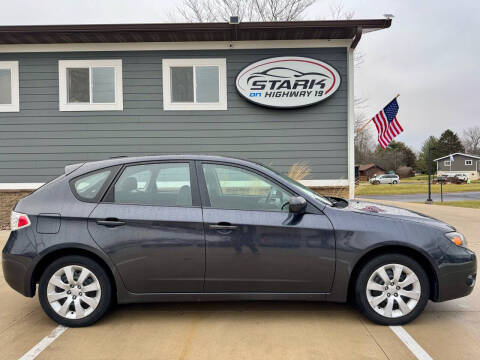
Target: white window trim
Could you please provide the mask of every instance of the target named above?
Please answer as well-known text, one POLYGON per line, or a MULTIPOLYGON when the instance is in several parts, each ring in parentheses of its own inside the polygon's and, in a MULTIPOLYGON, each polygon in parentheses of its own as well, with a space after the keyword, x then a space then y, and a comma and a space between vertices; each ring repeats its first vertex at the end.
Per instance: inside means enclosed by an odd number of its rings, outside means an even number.
POLYGON ((451 166, 451 161, 449 160, 444 160, 444 166, 451 166))
POLYGON ((163 107, 165 111, 174 110, 227 110, 227 93, 226 60, 225 58, 217 58, 213 59, 162 59, 163 85, 163 107), (219 103, 171 103, 171 76, 170 68, 179 66, 219 66, 219 103))
POLYGON ((137 42, 117 43, 74 43, 52 44, 10 44, 0 45, 0 53, 41 52, 82 52, 95 51, 99 52, 112 51, 147 51, 170 50, 224 50, 247 49, 266 49, 288 48, 292 49, 301 48, 312 48, 337 47, 350 48, 353 39, 312 39, 304 40, 265 40, 243 41, 201 41, 171 42, 145 42, 141 43, 137 42))
POLYGON ((0 61, 0 69, 6 69, 10 70, 11 74, 11 100, 12 100, 11 104, 0 104, 0 112, 20 112, 19 101, 19 61, 0 61))
POLYGON ((473 164, 473 160, 465 160, 465 165, 468 166, 472 166, 473 164))
MULTIPOLYGON (((122 68, 122 60, 59 60, 59 111, 123 111, 123 91, 122 68), (115 70, 115 103, 67 103, 67 79, 66 68, 85 68, 87 67, 113 67, 115 70)), ((90 81, 90 88, 91 86, 91 79, 90 81)))

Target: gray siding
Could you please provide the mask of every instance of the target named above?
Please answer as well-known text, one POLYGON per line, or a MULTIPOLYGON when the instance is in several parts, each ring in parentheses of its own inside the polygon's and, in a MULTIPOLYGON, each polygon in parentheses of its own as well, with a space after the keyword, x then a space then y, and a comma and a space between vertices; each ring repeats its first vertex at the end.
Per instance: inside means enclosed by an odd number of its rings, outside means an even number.
POLYGON ((451 166, 445 166, 444 163, 445 160, 451 160, 448 158, 442 159, 438 161, 438 171, 448 171, 469 172, 473 172, 480 168, 478 164, 480 161, 478 159, 461 155, 454 155, 454 160, 455 161, 451 162, 451 166), (472 165, 465 165, 465 160, 472 160, 472 165))
POLYGON ((18 60, 20 72, 20 113, 0 113, 0 183, 13 182, 43 182, 63 172, 63 167, 68 163, 108 158, 112 156, 129 155, 186 153, 208 153, 247 158, 263 162, 283 172, 296 161, 307 161, 312 168, 310 179, 347 179, 347 54, 345 48, 326 48, 322 49, 270 49, 258 50, 110 52, 74 53, 38 53, 0 54, 0 61, 18 60), (327 62, 339 71, 342 81, 339 90, 325 101, 310 107, 292 110, 270 109, 251 104, 237 94, 234 84, 237 73, 248 64, 269 57, 285 55, 306 56, 327 62), (162 58, 203 58, 227 58, 228 111, 164 111, 162 102, 162 58), (60 112, 58 96, 58 60, 81 59, 111 59, 123 60, 124 111, 92 112, 60 112))

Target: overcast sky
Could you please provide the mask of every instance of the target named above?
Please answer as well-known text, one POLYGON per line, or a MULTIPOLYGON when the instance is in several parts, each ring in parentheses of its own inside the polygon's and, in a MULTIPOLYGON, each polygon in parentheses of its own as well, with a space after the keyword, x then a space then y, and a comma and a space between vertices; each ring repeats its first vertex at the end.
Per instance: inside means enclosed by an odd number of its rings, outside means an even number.
MULTIPOLYGON (((480 21, 480 0, 344 0, 344 9, 355 11, 355 18, 382 18, 385 13, 394 14, 392 27, 386 30, 365 34, 357 48, 364 56, 364 63, 355 71, 356 97, 367 99, 365 108, 361 110, 368 117, 373 115, 399 92, 400 109, 398 118, 406 131, 397 138, 418 150, 426 137, 430 135, 439 136, 442 131, 449 128, 461 134, 464 128, 480 124, 480 120, 476 113, 477 101, 480 102, 478 87, 480 83, 478 32, 480 21)), ((19 0, 11 1, 1 0, 0 25, 29 24, 64 24, 150 22, 166 22, 180 0, 19 0)), ((319 0, 309 11, 309 18, 328 18, 331 1, 319 0)))

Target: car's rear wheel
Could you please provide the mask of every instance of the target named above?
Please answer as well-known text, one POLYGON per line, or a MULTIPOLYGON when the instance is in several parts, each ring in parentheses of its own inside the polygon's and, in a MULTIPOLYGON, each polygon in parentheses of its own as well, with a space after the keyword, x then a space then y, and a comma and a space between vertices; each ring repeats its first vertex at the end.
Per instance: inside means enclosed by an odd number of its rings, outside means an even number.
POLYGON ((416 318, 424 309, 428 301, 430 293, 429 281, 426 272, 413 258, 400 254, 385 254, 374 258, 365 264, 358 275, 355 287, 355 297, 358 307, 373 322, 384 325, 399 325, 407 323, 416 318))
POLYGON ((108 310, 111 300, 111 284, 108 275, 101 265, 89 258, 81 256, 65 256, 51 263, 44 271, 39 282, 39 299, 42 307, 48 316, 58 323, 70 327, 88 326, 99 320, 108 310))
POLYGON ((399 181, 395 180, 394 179, 393 184, 398 184, 398 182, 399 181))

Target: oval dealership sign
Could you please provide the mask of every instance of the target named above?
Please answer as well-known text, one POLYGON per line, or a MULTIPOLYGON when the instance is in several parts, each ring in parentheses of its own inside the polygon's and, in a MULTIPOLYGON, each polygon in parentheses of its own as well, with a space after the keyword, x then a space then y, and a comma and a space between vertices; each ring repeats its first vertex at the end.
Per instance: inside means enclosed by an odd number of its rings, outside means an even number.
POLYGON ((279 57, 266 59, 249 65, 240 72, 236 80, 236 87, 240 94, 248 100, 260 105, 277 108, 292 108, 308 106, 324 100, 333 94, 340 86, 340 77, 337 71, 330 65, 315 59, 289 56, 290 57, 279 57))

